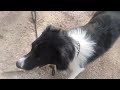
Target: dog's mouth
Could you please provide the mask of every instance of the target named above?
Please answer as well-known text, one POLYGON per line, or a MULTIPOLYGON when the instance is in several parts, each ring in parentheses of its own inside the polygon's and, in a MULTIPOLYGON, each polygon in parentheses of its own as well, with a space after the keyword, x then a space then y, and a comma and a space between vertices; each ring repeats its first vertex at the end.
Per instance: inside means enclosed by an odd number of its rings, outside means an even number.
POLYGON ((33 65, 35 66, 26 64, 24 62, 18 61, 16 63, 16 67, 20 69, 27 70, 28 71, 29 70, 33 70, 35 68, 40 68, 46 65, 35 65, 37 66, 33 65))
POLYGON ((17 61, 16 64, 17 68, 27 71, 28 71, 32 70, 36 68, 40 68, 44 66, 39 65, 41 66, 31 67, 24 67, 26 66, 21 67, 18 63, 17 61))

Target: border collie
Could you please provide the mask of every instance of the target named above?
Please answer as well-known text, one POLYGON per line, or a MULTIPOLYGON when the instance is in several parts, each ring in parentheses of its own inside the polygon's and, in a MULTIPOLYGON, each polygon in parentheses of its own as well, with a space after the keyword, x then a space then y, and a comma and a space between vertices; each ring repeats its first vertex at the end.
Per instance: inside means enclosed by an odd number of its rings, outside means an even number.
POLYGON ((32 48, 30 52, 18 61, 16 62, 16 66, 19 68, 27 70, 30 70, 38 66, 41 67, 45 65, 50 64, 56 65, 57 70, 67 70, 67 69, 71 70, 71 73, 69 79, 74 79, 77 75, 83 71, 86 65, 95 60, 106 52, 113 44, 116 41, 120 34, 120 12, 118 11, 98 11, 86 25, 68 31, 64 30, 51 26, 51 25, 46 28, 40 36, 40 37, 35 40, 32 44, 32 48))

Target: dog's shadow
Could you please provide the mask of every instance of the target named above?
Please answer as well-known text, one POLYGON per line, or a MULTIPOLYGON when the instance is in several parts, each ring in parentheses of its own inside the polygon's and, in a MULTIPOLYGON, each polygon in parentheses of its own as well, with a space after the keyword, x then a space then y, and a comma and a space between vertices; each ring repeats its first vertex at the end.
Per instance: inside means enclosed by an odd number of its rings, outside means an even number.
POLYGON ((25 72, 23 71, 6 71, 8 72, 3 72, 2 75, 11 74, 21 74, 25 72))
MULTIPOLYGON (((23 75, 25 72, 24 71, 5 71, 5 72, 1 73, 2 76, 6 79, 17 79, 17 77, 21 76, 21 75, 23 75)), ((19 78, 18 78, 19 79, 19 78)))
POLYGON ((66 71, 65 73, 61 72, 57 72, 59 71, 55 72, 55 73, 54 77, 52 74, 52 70, 50 68, 48 71, 48 68, 44 68, 42 69, 36 69, 32 71, 17 70, 11 71, 5 71, 2 73, 0 74, 6 79, 65 79, 66 77, 66 71))

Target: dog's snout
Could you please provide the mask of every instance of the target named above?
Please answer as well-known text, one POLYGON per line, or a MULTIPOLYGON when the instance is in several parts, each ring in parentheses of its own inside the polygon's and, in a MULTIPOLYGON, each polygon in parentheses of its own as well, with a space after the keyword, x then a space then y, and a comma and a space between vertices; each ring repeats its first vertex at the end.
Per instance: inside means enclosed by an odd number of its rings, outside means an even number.
POLYGON ((18 68, 21 68, 21 65, 17 60, 16 65, 18 68))
POLYGON ((24 57, 22 58, 18 61, 17 60, 16 65, 17 67, 22 69, 24 65, 25 59, 27 58, 24 57))

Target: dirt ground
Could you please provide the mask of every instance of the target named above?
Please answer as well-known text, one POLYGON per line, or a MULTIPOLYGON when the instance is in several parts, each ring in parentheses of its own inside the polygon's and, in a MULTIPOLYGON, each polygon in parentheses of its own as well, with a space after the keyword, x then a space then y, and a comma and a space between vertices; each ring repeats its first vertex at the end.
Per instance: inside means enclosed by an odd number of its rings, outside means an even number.
MULTIPOLYGON (((31 12, 29 11, 1 11, 0 14, 0 79, 59 79, 68 77, 69 73, 68 75, 69 72, 57 72, 55 76, 51 76, 51 69, 47 66, 40 68, 36 68, 30 71, 26 71, 18 69, 15 64, 17 60, 27 53, 28 53, 31 47, 31 43, 35 40, 35 35, 34 28, 31 17, 31 12)), ((99 58, 94 62, 90 64, 86 67, 85 71, 78 75, 76 79, 120 79, 120 38, 119 38, 110 50, 103 56, 99 58)), ((95 11, 68 11, 70 12, 64 11, 40 11, 38 12, 37 13, 37 22, 38 36, 42 32, 47 25, 51 24, 57 27, 60 27, 66 30, 77 27, 81 26, 87 23, 93 15, 94 15, 95 11)))

